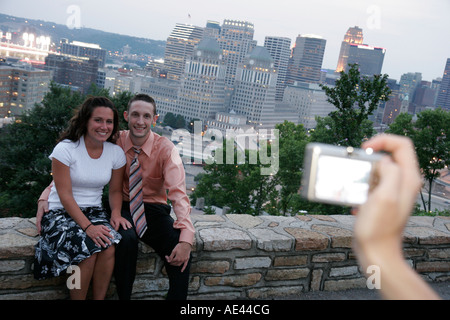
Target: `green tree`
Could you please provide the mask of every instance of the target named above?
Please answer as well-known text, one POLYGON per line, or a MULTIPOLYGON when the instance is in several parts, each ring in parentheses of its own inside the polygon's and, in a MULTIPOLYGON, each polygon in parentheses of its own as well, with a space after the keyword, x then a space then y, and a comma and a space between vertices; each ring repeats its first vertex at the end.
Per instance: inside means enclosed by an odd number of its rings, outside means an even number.
POLYGON ((328 129, 334 144, 357 147, 359 147, 364 138, 374 133, 367 132, 368 126, 366 122, 368 118, 378 106, 380 101, 387 101, 391 91, 387 85, 388 75, 373 75, 373 77, 361 76, 359 69, 357 64, 351 64, 347 73, 343 71, 340 73, 340 77, 336 82, 334 87, 329 87, 325 85, 320 85, 327 96, 327 101, 334 105, 338 109, 329 114, 331 123, 329 123, 328 129))
POLYGON ((425 180, 428 184, 428 201, 424 200, 422 192, 421 193, 423 204, 426 211, 431 211, 431 192, 434 181, 440 176, 440 171, 450 164, 450 113, 439 108, 434 110, 426 110, 421 112, 417 115, 417 119, 414 123, 412 115, 400 114, 390 126, 386 132, 396 134, 402 134, 410 137, 414 143, 420 169, 425 180))
POLYGON ((45 96, 41 104, 36 104, 34 108, 22 115, 19 121, 13 124, 3 127, 0 132, 0 215, 5 216, 9 215, 27 217, 35 214, 37 200, 41 192, 51 182, 51 163, 48 158, 55 145, 60 134, 66 127, 76 107, 81 104, 84 98, 81 94, 72 92, 67 88, 62 88, 51 82, 49 94, 48 92, 45 96))
POLYGON ((223 164, 219 161, 204 165, 205 174, 200 179, 196 189, 190 198, 195 202, 197 198, 204 197, 206 205, 214 205, 220 207, 229 206, 232 213, 242 213, 256 215, 261 214, 265 204, 269 198, 270 193, 275 190, 275 180, 271 175, 261 175, 261 168, 268 165, 261 164, 259 154, 253 155, 249 154, 254 151, 245 150, 245 163, 238 163, 240 157, 236 148, 233 143, 229 144, 225 140, 222 148, 215 150, 216 154, 222 152, 223 164), (233 146, 233 159, 232 163, 226 163, 227 149, 227 145, 233 146), (250 163, 249 159, 257 159, 257 163, 250 163))
POLYGON ((297 194, 301 184, 301 172, 303 165, 304 152, 308 139, 306 131, 302 125, 296 125, 291 122, 285 121, 284 123, 276 125, 275 129, 279 130, 279 169, 275 176, 276 181, 279 186, 279 190, 277 198, 271 199, 271 203, 268 210, 274 213, 285 215, 291 206, 291 201, 296 194, 297 194), (276 208, 276 212, 272 210, 276 208))
POLYGON ((175 115, 173 113, 169 112, 164 116, 164 124, 173 128, 176 128, 176 124, 177 120, 175 115))

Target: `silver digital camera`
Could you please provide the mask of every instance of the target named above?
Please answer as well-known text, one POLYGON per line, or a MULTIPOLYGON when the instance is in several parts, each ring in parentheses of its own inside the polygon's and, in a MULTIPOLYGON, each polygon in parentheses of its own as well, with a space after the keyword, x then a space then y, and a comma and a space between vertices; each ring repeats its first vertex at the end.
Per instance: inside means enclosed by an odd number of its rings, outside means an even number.
POLYGON ((349 206, 361 205, 366 202, 369 191, 377 182, 375 171, 376 164, 382 157, 382 153, 374 153, 372 149, 359 149, 351 147, 344 147, 318 143, 311 143, 306 146, 304 161, 304 169, 302 180, 301 195, 310 201, 349 206))

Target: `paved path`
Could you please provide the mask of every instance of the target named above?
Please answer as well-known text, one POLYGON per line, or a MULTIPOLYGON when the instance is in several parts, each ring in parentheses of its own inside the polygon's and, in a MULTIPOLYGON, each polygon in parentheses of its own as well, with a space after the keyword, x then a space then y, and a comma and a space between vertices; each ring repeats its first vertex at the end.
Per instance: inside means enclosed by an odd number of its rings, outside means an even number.
MULTIPOLYGON (((276 300, 381 300, 379 293, 376 289, 371 290, 369 289, 349 289, 351 290, 339 291, 328 291, 308 292, 301 295, 283 297, 276 300)), ((446 300, 450 300, 450 281, 446 281, 448 282, 431 283, 431 285, 435 291, 439 294, 442 299, 446 300)))

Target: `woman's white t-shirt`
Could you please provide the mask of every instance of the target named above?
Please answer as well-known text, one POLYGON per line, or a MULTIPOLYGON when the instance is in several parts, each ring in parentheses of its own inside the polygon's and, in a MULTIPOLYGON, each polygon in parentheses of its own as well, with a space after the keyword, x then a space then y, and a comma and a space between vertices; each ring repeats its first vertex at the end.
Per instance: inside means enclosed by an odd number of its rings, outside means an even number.
MULTIPOLYGON (((101 206, 102 202, 102 195, 104 186, 109 183, 113 170, 123 167, 126 163, 126 157, 121 147, 109 142, 104 142, 102 154, 97 160, 90 157, 85 146, 84 137, 83 135, 77 143, 66 139, 57 144, 49 158, 58 160, 70 168, 70 176, 72 184, 72 192, 75 200, 79 207, 88 207, 101 206)), ((55 186, 53 184, 48 201, 50 210, 63 208, 55 186)))

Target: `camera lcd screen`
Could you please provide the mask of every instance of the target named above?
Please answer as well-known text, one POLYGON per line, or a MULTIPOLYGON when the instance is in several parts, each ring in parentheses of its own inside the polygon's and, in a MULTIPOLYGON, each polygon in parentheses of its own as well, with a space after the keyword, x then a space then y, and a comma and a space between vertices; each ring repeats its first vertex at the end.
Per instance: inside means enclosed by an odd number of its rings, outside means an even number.
POLYGON ((346 203, 363 204, 367 199, 369 188, 369 184, 372 167, 372 163, 368 161, 364 161, 355 159, 343 158, 326 155, 321 155, 318 159, 315 189, 315 198, 320 199, 346 203))

